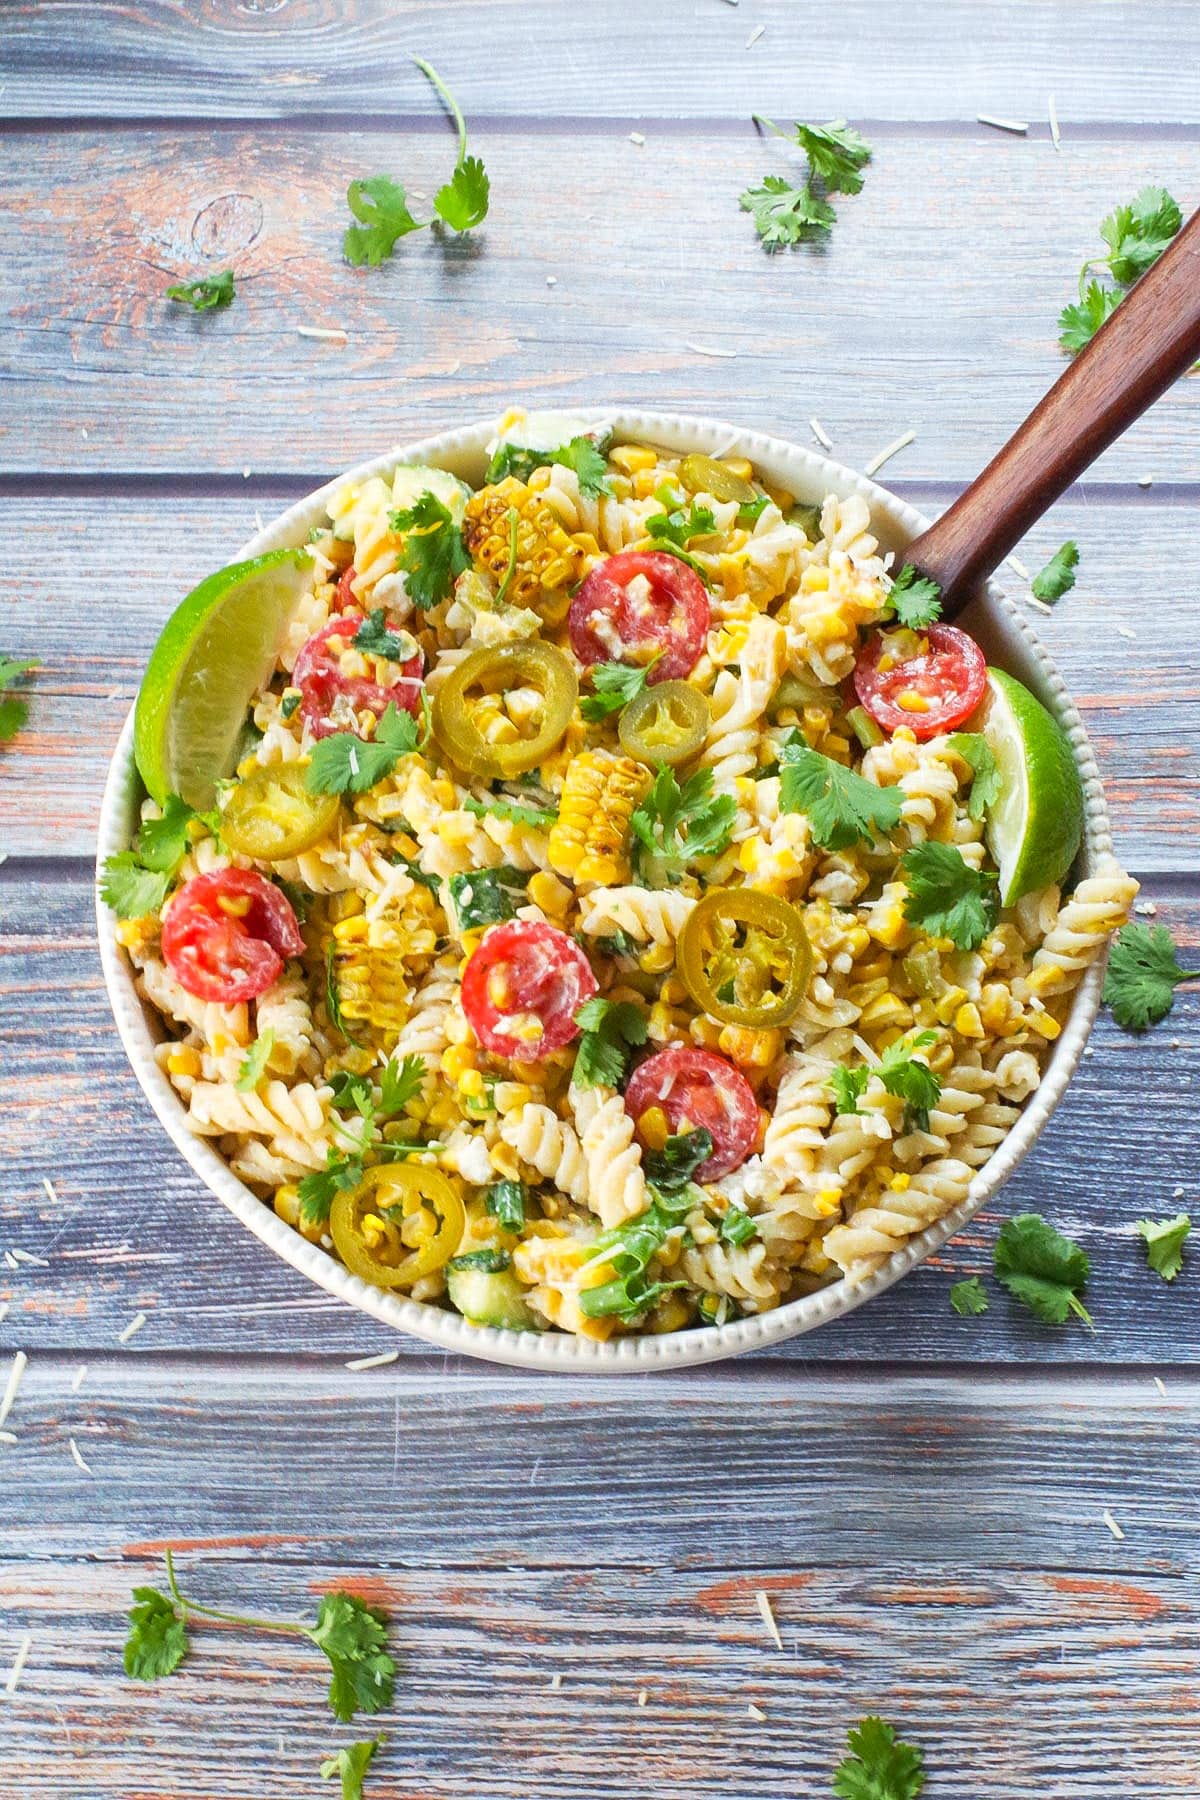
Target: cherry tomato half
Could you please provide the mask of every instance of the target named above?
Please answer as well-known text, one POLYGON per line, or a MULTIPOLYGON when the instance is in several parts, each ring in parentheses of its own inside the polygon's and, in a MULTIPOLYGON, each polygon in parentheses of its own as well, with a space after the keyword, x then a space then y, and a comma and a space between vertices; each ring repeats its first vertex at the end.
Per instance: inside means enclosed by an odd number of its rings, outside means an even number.
POLYGON ((920 741, 957 727, 975 710, 985 693, 987 679, 986 660, 980 648, 965 632, 951 625, 933 624, 918 632, 906 630, 875 632, 858 657, 853 677, 858 698, 869 714, 889 733, 907 726, 920 741))
POLYGON ((259 861, 277 861, 292 857, 311 847, 332 828, 341 802, 336 794, 316 794, 307 789, 305 765, 294 763, 258 767, 231 788, 221 812, 220 830, 223 840, 233 851, 259 861))
POLYGON ((598 984, 583 950, 567 934, 543 922, 510 921, 490 929, 470 958, 462 975, 461 996, 465 1016, 484 1047, 491 1053, 520 1061, 537 1060, 570 1043, 579 1033, 574 1014, 597 993, 598 984))
POLYGON ((466 1223, 464 1204, 445 1174, 429 1165, 393 1163, 371 1167, 357 1187, 334 1195, 329 1222, 330 1235, 346 1267, 368 1283, 387 1288, 403 1288, 444 1266, 457 1251, 466 1223))
POLYGON ((311 736, 319 739, 350 727, 333 718, 334 705, 339 696, 346 696, 355 712, 367 708, 379 719, 389 703, 420 717, 422 660, 420 652, 400 665, 402 679, 386 687, 362 677, 344 675, 341 671, 341 654, 350 647, 365 618, 361 612, 351 611, 339 614, 304 644, 297 657, 291 678, 303 695, 302 716, 311 736))
POLYGON ((205 1001, 231 1005, 255 998, 267 990, 281 973, 285 958, 300 956, 305 946, 295 914, 285 895, 262 875, 252 870, 230 867, 190 879, 169 902, 162 916, 162 951, 167 964, 185 991, 205 1001))
POLYGON ((673 1044, 638 1066, 625 1090, 625 1107, 636 1123, 649 1108, 657 1107, 665 1114, 673 1135, 698 1127, 709 1131, 713 1142, 713 1153, 696 1171, 697 1180, 712 1181, 742 1165, 755 1143, 759 1128, 759 1113, 755 1094, 742 1074, 724 1056, 699 1048, 673 1044))
POLYGON ((701 655, 710 623, 710 606, 703 584, 691 567, 663 552, 623 552, 606 559, 590 571, 572 600, 567 621, 571 646, 582 665, 612 660, 642 665, 657 656, 648 683, 681 679, 690 673, 701 655))

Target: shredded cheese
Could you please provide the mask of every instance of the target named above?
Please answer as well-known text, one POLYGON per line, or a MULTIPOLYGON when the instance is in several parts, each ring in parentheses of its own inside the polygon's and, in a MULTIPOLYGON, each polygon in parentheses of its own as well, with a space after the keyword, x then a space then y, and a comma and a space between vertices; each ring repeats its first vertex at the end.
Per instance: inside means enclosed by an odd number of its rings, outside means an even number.
POLYGON ((126 1343, 147 1323, 147 1315, 143 1312, 139 1312, 127 1324, 118 1335, 118 1343, 126 1343))
POLYGON ((383 1366, 398 1361, 399 1354, 398 1350, 393 1350, 366 1357, 347 1361, 345 1367, 352 1371, 363 1371, 383 1366))
POLYGON ((644 1708, 648 1703, 648 1691, 645 1689, 641 1689, 637 1697, 637 1704, 639 1708, 644 1708))
POLYGON ((707 357, 731 359, 736 357, 738 352, 728 349, 685 340, 685 348, 696 354, 707 357))
POLYGON ((765 1591, 759 1589, 755 1595, 760 1614, 769 1633, 777 1648, 782 1651, 784 1647, 769 1597, 765 1591))
POLYGON ((1052 615, 1053 607, 1049 604, 1042 601, 1032 594, 1026 595, 1026 603, 1033 609, 1040 611, 1048 616, 1052 615))
POLYGON ((1117 627, 1118 635, 1129 641, 1136 641, 1137 634, 1131 629, 1127 627, 1117 627))
POLYGON ((19 1647, 5 1685, 5 1691, 10 1695, 15 1693, 27 1661, 33 1642, 33 1636, 31 1632, 26 1632, 19 1647))
POLYGON ((340 328, 320 328, 305 326, 299 326, 296 333, 302 337, 319 341, 344 343, 348 341, 348 333, 340 328))
POLYGON ((634 131, 629 134, 629 141, 637 147, 641 147, 645 145, 646 139, 644 135, 640 132, 634 131))
POLYGON ((85 1474, 92 1475, 94 1471, 81 1455, 74 1437, 69 1437, 69 1447, 72 1458, 78 1468, 85 1474))
POLYGON ((561 1673, 557 1673, 552 1677, 549 1685, 552 1690, 557 1691, 561 1689, 562 1685, 562 1677, 561 1673))
POLYGON ((0 1302, 0 1323, 7 1317, 9 1307, 9 1302, 0 1302))
POLYGON ((1155 1375, 1154 1383, 1160 1394, 1165 1398, 1167 1397, 1167 1391, 1164 1383, 1161 1377, 1155 1375))
POLYGON ((1028 582, 1032 579, 1031 572, 1021 560, 1014 555, 1010 555, 1006 560, 1016 573, 1024 580, 1028 582))
POLYGON ((0 1428, 6 1422, 14 1402, 28 1362, 27 1354, 22 1351, 16 1351, 12 1362, 3 1396, 0 1400, 0 1428))
POLYGON ((1054 95, 1050 94, 1048 101, 1048 118, 1052 142, 1055 150, 1060 151, 1060 139, 1061 135, 1058 120, 1054 95))
POLYGON ((81 1365, 72 1380, 71 1385, 71 1391, 74 1393, 79 1393, 88 1372, 88 1365, 81 1365))
POLYGON ((1022 135, 1027 133, 1030 125, 1026 122, 1005 119, 994 116, 979 114, 976 122, 1003 131, 1022 135))
POLYGON ((49 1260, 18 1248, 11 1252, 16 1262, 29 1266, 46 1268, 50 1266, 49 1260))
POLYGON ((749 1717, 757 1722, 764 1722, 767 1716, 765 1711, 752 1702, 747 1705, 747 1712, 749 1717))
POLYGON ((809 422, 814 438, 826 449, 833 449, 833 441, 826 432, 818 419, 814 415, 809 422))
POLYGON ((765 33, 766 27, 760 24, 752 30, 747 39, 745 47, 748 49, 753 47, 765 33))
POLYGON ((1104 1522, 1117 1541, 1124 1541, 1125 1533, 1114 1517, 1110 1510, 1106 1509, 1101 1515, 1104 1522))
POLYGON ((1154 476, 1147 474, 1138 478, 1137 485, 1142 488, 1148 488, 1153 485, 1154 476))
POLYGON ((865 466, 864 473, 868 476, 874 476, 892 457, 916 440, 916 430, 909 430, 889 445, 865 466))
POLYGON ((53 1203, 57 1203, 59 1199, 58 1193, 49 1178, 43 1178, 42 1184, 48 1199, 53 1203))

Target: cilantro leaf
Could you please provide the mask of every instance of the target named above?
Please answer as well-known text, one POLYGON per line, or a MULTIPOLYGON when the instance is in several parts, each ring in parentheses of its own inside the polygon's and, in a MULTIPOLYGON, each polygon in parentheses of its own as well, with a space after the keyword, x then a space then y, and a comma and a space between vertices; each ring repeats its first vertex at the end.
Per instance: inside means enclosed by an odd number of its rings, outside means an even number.
POLYGON ((739 207, 753 216, 756 230, 765 250, 769 253, 810 240, 830 231, 837 218, 833 206, 814 192, 809 183, 796 187, 781 175, 766 175, 758 186, 746 189, 739 197, 739 207))
POLYGON ((905 1102, 903 1130, 929 1130, 929 1110, 936 1106, 941 1094, 941 1082, 935 1073, 914 1054, 917 1050, 928 1047, 936 1041, 936 1032, 925 1030, 897 1040, 885 1049, 876 1070, 887 1092, 905 1102))
POLYGON ((188 305, 197 313, 226 307, 231 304, 236 296, 234 272, 229 268, 215 275, 202 277, 186 284, 175 284, 166 289, 166 298, 171 301, 188 305))
POLYGON ((572 1079, 577 1087, 604 1086, 617 1088, 623 1079, 627 1068, 631 1048, 646 1043, 648 1029, 646 1015, 633 1002, 612 1002, 596 996, 582 1005, 574 1017, 581 1030, 572 1079))
POLYGON ((342 1156, 331 1148, 327 1153, 326 1168, 303 1177, 297 1187, 302 1222, 309 1225, 324 1225, 328 1220, 333 1200, 337 1192, 355 1187, 363 1179, 365 1168, 361 1157, 342 1156))
POLYGON ((1022 1214, 1003 1223, 994 1250, 994 1273, 1017 1299, 1027 1306, 1042 1323, 1063 1324, 1072 1311, 1091 1328, 1092 1320, 1078 1297, 1089 1277, 1089 1261, 1083 1249, 1064 1237, 1039 1214, 1022 1214))
POLYGON ((182 1662, 189 1647, 186 1627, 173 1600, 159 1591, 149 1587, 138 1587, 133 1590, 134 1603, 128 1614, 131 1627, 124 1649, 123 1659, 125 1672, 132 1680, 153 1681, 171 1674, 182 1662))
POLYGON ((331 1102, 336 1109, 344 1113, 349 1109, 364 1117, 372 1117, 374 1110, 373 1091, 370 1077, 366 1074, 344 1069, 336 1069, 330 1074, 331 1102))
POLYGON ((1108 263, 1114 279, 1124 287, 1131 286, 1162 254, 1181 227, 1182 217, 1179 206, 1165 188, 1147 187, 1140 191, 1129 205, 1117 207, 1101 224, 1100 234, 1109 248, 1108 263))
POLYGON ((304 1633, 326 1654, 332 1670, 328 1701, 339 1720, 348 1721, 357 1710, 375 1714, 391 1703, 397 1666, 386 1648, 386 1631, 382 1615, 355 1597, 340 1591, 323 1595, 316 1625, 304 1633))
POLYGON ((1078 547, 1073 540, 1067 540, 1060 547, 1046 565, 1033 576, 1030 589, 1035 597, 1045 603, 1052 603, 1069 591, 1075 585, 1076 577, 1075 572, 1079 559, 1078 547))
POLYGON ((912 846, 900 859, 900 867, 909 888, 904 903, 904 917, 908 922, 921 927, 929 936, 949 938, 960 950, 976 949, 993 929, 998 913, 995 875, 973 870, 955 847, 933 840, 912 846))
POLYGON ((910 629, 919 630, 937 621, 942 616, 941 589, 938 583, 919 574, 913 565, 905 563, 895 579, 888 595, 888 602, 899 622, 910 629))
POLYGON ((570 468, 576 473, 582 494, 593 499, 611 492, 606 459, 596 440, 584 433, 552 450, 537 450, 511 443, 499 445, 488 466, 486 479, 489 484, 498 482, 510 474, 525 482, 534 469, 555 464, 570 468))
POLYGON ((952 1285, 949 1291, 949 1299, 952 1310, 958 1315, 963 1317, 983 1315, 989 1308, 988 1296, 977 1276, 959 1281, 952 1285))
POLYGON ((640 876, 652 888, 671 886, 694 859, 718 854, 728 846, 736 814, 736 802, 731 795, 712 796, 713 775, 711 769, 697 770, 680 785, 672 768, 663 768, 629 821, 634 838, 634 856, 640 876))
POLYGON ((1173 1280, 1182 1267, 1183 1247, 1192 1227, 1189 1214, 1180 1213, 1172 1218, 1159 1221, 1144 1219, 1137 1221, 1137 1230, 1145 1241, 1147 1261, 1150 1267, 1168 1282, 1173 1280))
POLYGON ((235 1084, 236 1090, 240 1092, 254 1092, 263 1076, 275 1042, 275 1032, 271 1027, 257 1035, 255 1042, 241 1062, 235 1084))
POLYGON ((556 809, 536 807, 502 798, 486 802, 481 801, 472 796, 467 796, 463 802, 463 809, 479 817, 492 816, 503 821, 533 828, 548 828, 556 822, 558 814, 556 809))
POLYGON ((525 1224, 528 1193, 524 1183, 516 1180, 498 1180, 489 1185, 485 1193, 485 1211, 496 1219, 504 1229, 516 1232, 522 1230, 525 1224))
POLYGON ((710 508, 693 502, 686 511, 679 506, 648 517, 645 522, 647 534, 656 540, 661 548, 685 548, 692 539, 714 535, 717 529, 715 516, 710 508))
POLYGON ((418 496, 412 507, 396 510, 389 516, 392 529, 405 535, 396 567, 407 575, 406 591, 418 609, 427 609, 450 597, 457 577, 472 566, 460 529, 446 506, 431 492, 418 496))
POLYGON ((985 737, 980 733, 954 732, 946 740, 947 747, 967 762, 974 775, 968 799, 968 814, 971 820, 980 821, 1000 796, 1002 784, 998 763, 985 737))
POLYGON ((1124 296, 1121 290, 1102 287, 1098 281, 1092 280, 1081 290, 1080 301, 1067 304, 1059 314, 1059 345, 1070 354, 1075 355, 1087 345, 1116 309, 1124 296))
POLYGON ((458 233, 465 233, 477 227, 487 215, 490 195, 490 182, 481 159, 468 155, 457 165, 449 182, 442 186, 434 196, 433 205, 440 218, 458 233))
POLYGON ((407 660, 412 656, 415 647, 407 634, 399 635, 387 629, 385 609, 379 608, 370 612, 358 629, 352 641, 353 647, 369 655, 379 656, 392 660, 407 660))
POLYGON ((347 190, 347 204, 357 223, 347 227, 343 239, 343 254, 352 266, 378 266, 393 254, 397 242, 404 236, 423 228, 426 222, 415 219, 408 207, 404 188, 384 174, 368 178, 351 180, 347 190))
POLYGON ((167 797, 160 818, 144 820, 134 839, 134 847, 139 860, 146 868, 173 875, 189 848, 188 826, 197 815, 179 796, 172 794, 167 797))
POLYGON ((796 123, 795 128, 796 141, 807 155, 812 175, 820 180, 828 191, 857 194, 863 186, 862 167, 871 160, 871 148, 858 132, 840 118, 821 126, 796 123))
POLYGON ((644 1151, 642 1160, 646 1176, 660 1194, 676 1194, 691 1182, 697 1171, 712 1154, 713 1142, 711 1134, 705 1128, 696 1128, 683 1133, 668 1136, 661 1149, 644 1151))
POLYGON ((529 874, 506 865, 494 868, 467 871, 450 876, 447 884, 450 901, 459 929, 463 932, 502 922, 515 917, 514 896, 523 896, 529 881, 529 874))
POLYGON ((718 1227, 718 1236, 720 1241, 740 1248, 758 1234, 757 1220, 745 1209, 736 1205, 731 1205, 721 1218, 718 1227))
POLYGON ((900 821, 903 796, 897 788, 880 786, 796 740, 782 745, 779 754, 781 770, 780 804, 784 811, 804 813, 809 819, 813 842, 832 851, 847 849, 860 841, 871 841, 877 834, 891 831, 900 821))
POLYGON ((832 1784, 837 1800, 918 1800, 925 1784, 922 1752, 897 1738, 893 1727, 872 1714, 848 1732, 849 1755, 837 1766, 832 1784))
POLYGON ((333 1757, 322 1760, 319 1771, 322 1780, 341 1779, 341 1800, 363 1800, 363 1782, 366 1771, 377 1750, 384 1743, 384 1736, 360 1741, 339 1749, 333 1757))
POLYGON ((3 692, 21 679, 41 666, 37 660, 18 661, 0 656, 0 743, 9 742, 25 724, 28 716, 28 702, 22 695, 3 692))
POLYGON ((393 1056, 380 1073, 380 1088, 381 1092, 380 1111, 385 1116, 396 1114, 421 1094, 424 1085, 426 1070, 422 1057, 417 1054, 408 1054, 398 1061, 393 1056))
POLYGON ((1149 927, 1130 923, 1118 931, 1112 945, 1102 999, 1110 1008, 1117 1024, 1127 1030, 1142 1032, 1165 1017, 1172 1007, 1175 987, 1186 981, 1200 979, 1200 970, 1186 971, 1179 964, 1171 935, 1164 925, 1149 927))
POLYGON ((305 777, 307 789, 315 793, 365 793, 391 773, 402 756, 417 750, 419 729, 412 715, 390 702, 376 726, 373 739, 365 740, 353 732, 338 732, 315 743, 305 777))
POLYGON ((857 1068, 838 1066, 831 1071, 828 1084, 834 1089, 836 1113, 853 1115, 859 1112, 858 1101, 863 1097, 872 1072, 869 1066, 863 1065, 857 1068))
POLYGON ((580 699, 579 708, 582 717, 589 722, 598 722, 622 709, 642 691, 646 684, 653 662, 640 666, 611 662, 594 664, 588 669, 595 692, 580 699))
POLYGON ((133 851, 122 851, 107 858, 103 866, 103 877, 100 890, 101 897, 120 919, 139 918, 158 913, 164 904, 170 884, 170 874, 146 869, 133 851))

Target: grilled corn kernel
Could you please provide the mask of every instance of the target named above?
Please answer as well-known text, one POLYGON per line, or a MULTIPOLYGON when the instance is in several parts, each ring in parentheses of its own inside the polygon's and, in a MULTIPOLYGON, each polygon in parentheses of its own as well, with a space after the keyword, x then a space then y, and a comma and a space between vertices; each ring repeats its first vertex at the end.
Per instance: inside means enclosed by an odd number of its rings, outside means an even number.
POLYGON ((1027 1022, 1031 1028, 1048 1041, 1054 1041, 1061 1033, 1062 1026, 1050 1013, 1034 1012, 1029 1015, 1027 1022))
POLYGON ((909 1173, 902 1171, 893 1174, 888 1183, 889 1188, 896 1192, 904 1192, 910 1187, 911 1177, 909 1173))
POLYGON ((473 1048, 468 1045, 450 1045, 443 1053, 440 1058, 442 1071, 455 1081, 459 1081, 469 1071, 475 1068, 475 1056, 473 1048))
POLYGON ((688 1032, 693 1042, 705 1048, 716 1050, 719 1045, 722 1028, 717 1022, 705 1016, 692 1019, 688 1032))
POLYGON ((638 959, 640 968, 647 973, 662 973, 674 966, 675 957, 673 945, 657 943, 648 946, 640 954, 638 959))
POLYGON ((530 902, 538 906, 551 918, 564 918, 570 908, 572 897, 570 889, 554 875, 546 871, 539 871, 530 878, 527 892, 530 902))
POLYGON ((631 475, 655 468, 658 460, 656 452, 647 446, 632 444, 624 444, 614 447, 609 454, 609 459, 626 474, 631 475))
POLYGON ((980 1008, 980 1017, 985 1028, 989 1033, 997 1034, 1003 1031, 1009 1017, 1010 997, 1007 989, 1002 984, 988 984, 983 990, 980 1008))
POLYGON ((954 1029, 959 1035, 974 1038, 983 1038, 986 1034, 981 1020, 978 1006, 971 1001, 959 1007, 954 1018, 954 1029))
POLYGON ((628 866, 624 851, 631 816, 650 780, 649 771, 631 758, 600 752, 584 751, 573 757, 567 769, 560 799, 558 818, 548 837, 548 859, 553 870, 576 880, 611 885, 627 878, 628 866))
POLYGON ((510 476, 498 484, 482 488, 468 500, 462 534, 477 568, 490 574, 499 585, 508 575, 511 557, 511 512, 517 513, 517 554, 507 592, 509 602, 540 611, 545 618, 562 613, 561 598, 582 573, 582 555, 550 505, 526 484, 510 476))
POLYGON ((661 1150, 671 1134, 670 1125, 665 1113, 660 1107, 652 1106, 641 1114, 637 1122, 638 1131, 645 1144, 651 1149, 661 1150))
POLYGON ((732 1061, 743 1068, 766 1069, 779 1057, 783 1047, 782 1032, 772 1029, 756 1029, 726 1024, 719 1033, 718 1049, 732 1061))
POLYGON ((884 993, 864 1007, 860 1021, 863 1026, 870 1027, 886 1026, 904 1029, 912 1024, 912 1013, 910 1008, 894 994, 884 993))
POLYGON ((899 904, 893 902, 873 910, 866 924, 866 929, 872 938, 888 948, 895 948, 901 943, 908 928, 899 904))
POLYGON ((951 986, 935 1002, 934 1010, 939 1022, 949 1025, 968 998, 966 990, 958 986, 951 986))
POLYGON ((1043 990, 1053 987, 1061 978, 1062 971, 1051 962, 1033 970, 1026 978, 1026 986, 1031 993, 1040 994, 1043 990))
POLYGON ((485 1090, 485 1084, 482 1072, 473 1068, 465 1071, 459 1078, 458 1084, 461 1093, 470 1098, 475 1099, 483 1095, 485 1090))

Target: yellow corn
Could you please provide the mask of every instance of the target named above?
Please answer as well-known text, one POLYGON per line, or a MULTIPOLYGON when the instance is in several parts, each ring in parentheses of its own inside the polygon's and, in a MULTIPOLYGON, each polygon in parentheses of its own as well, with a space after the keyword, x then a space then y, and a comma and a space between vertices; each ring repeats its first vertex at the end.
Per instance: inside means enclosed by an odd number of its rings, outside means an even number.
POLYGON ((1008 1020, 1010 996, 1007 989, 1000 983, 986 985, 983 990, 980 1008, 980 1017, 985 1028, 989 1033, 996 1034, 1002 1031, 1008 1020))
POLYGON ((661 1151, 671 1133, 670 1124, 664 1111, 659 1106, 652 1106, 641 1114, 637 1122, 638 1131, 645 1144, 652 1149, 661 1151))
POLYGON ((652 1042, 663 1044, 679 1040, 686 1034, 688 1027, 687 1013, 658 1001, 651 1006, 647 1021, 648 1035, 652 1042))
POLYGON ((530 902, 538 906, 551 918, 564 918, 571 904, 571 891, 554 875, 545 871, 539 871, 530 878, 527 892, 530 902))
POLYGON ((835 1186, 819 1190, 815 1198, 815 1203, 818 1211, 822 1217, 828 1217, 838 1210, 841 1200, 843 1191, 841 1187, 835 1186))
POLYGON ((1030 992, 1040 994, 1046 987, 1051 987, 1061 979, 1061 969, 1049 963, 1033 970, 1026 978, 1026 984, 1030 992))
POLYGON ((954 1029, 959 1035, 974 1038, 983 1038, 986 1034, 981 1020, 978 1006, 972 1002, 968 1002, 959 1008, 954 1017, 954 1029))
POLYGON ((965 989, 959 986, 950 986, 935 1002, 934 1011, 941 1024, 950 1024, 968 997, 965 989))
POLYGON ((438 943, 436 903, 426 887, 417 885, 369 918, 363 910, 348 912, 332 925, 333 972, 341 1013, 348 1023, 361 1024, 385 1034, 396 1033, 407 1019, 413 982, 430 968, 438 943))
POLYGON ((865 1006, 861 1015, 861 1025, 868 1027, 884 1026, 906 1028, 912 1024, 912 1011, 896 994, 884 993, 865 1006))
POLYGON ((471 1046, 464 1044, 450 1046, 442 1052, 440 1061, 443 1072, 458 1083, 469 1072, 475 1069, 475 1052, 471 1046))
POLYGON ((719 1032, 718 1047, 730 1060, 744 1068, 765 1069, 775 1062, 783 1049, 782 1033, 773 1029, 756 1029, 726 1024, 719 1032))
POLYGON ((673 947, 669 944, 657 943, 648 946, 638 955, 639 967, 644 971, 652 974, 663 973, 674 965, 675 956, 673 947))
POLYGON ((1029 1014, 1027 1022, 1031 1028, 1048 1041, 1054 1041, 1061 1033, 1062 1026, 1050 1013, 1039 1012, 1029 1014))
POLYGON ((705 1048, 716 1050, 719 1045, 722 1028, 713 1020, 705 1016, 700 1016, 690 1021, 689 1034, 694 1042, 705 1048))
POLYGON ((169 1053, 167 1059, 168 1074, 195 1077, 199 1075, 201 1070, 201 1059, 195 1048, 188 1046, 180 1046, 169 1053))
POLYGON ((865 928, 876 941, 888 948, 895 948, 901 943, 908 928, 900 905, 893 902, 872 911, 865 928))
POLYGON ((582 574, 582 555, 549 504, 523 482, 509 476, 498 484, 481 488, 467 504, 463 530, 464 539, 477 567, 490 573, 498 585, 505 580, 511 558, 511 511, 517 512, 517 555, 505 598, 517 605, 533 608, 552 624, 566 615, 567 590, 582 574))
POLYGON ((629 821, 650 780, 649 771, 633 759, 585 750, 574 757, 568 765, 559 804, 559 816, 548 837, 548 859, 552 868, 560 874, 572 877, 576 883, 588 881, 611 885, 628 878, 628 865, 624 853, 629 821))
POLYGON ((657 454, 651 447, 634 444, 625 444, 614 447, 609 453, 609 460, 625 473, 631 475, 655 468, 657 464, 657 454))
POLYGON ((889 1188, 893 1191, 898 1192, 906 1191, 909 1187, 911 1182, 911 1176, 906 1172, 901 1171, 893 1175, 888 1184, 889 1188))

